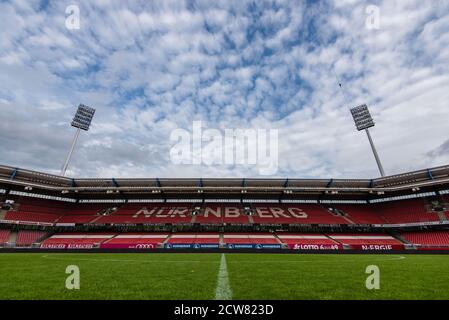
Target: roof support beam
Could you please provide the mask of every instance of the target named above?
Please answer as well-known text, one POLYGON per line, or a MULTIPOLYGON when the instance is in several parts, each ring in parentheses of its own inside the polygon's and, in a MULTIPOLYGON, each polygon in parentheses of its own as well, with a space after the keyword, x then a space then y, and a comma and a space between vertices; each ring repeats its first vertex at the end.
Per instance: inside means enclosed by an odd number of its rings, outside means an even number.
POLYGON ((427 169, 427 173, 429 178, 431 179, 429 180, 434 180, 434 178, 430 169, 427 169))
POLYGON ((10 177, 11 180, 14 180, 17 174, 18 170, 16 167, 11 174, 10 177))
POLYGON ((155 179, 156 183, 156 185, 159 189, 160 187, 160 193, 164 200, 164 203, 168 202, 167 201, 167 199, 163 191, 162 192, 162 188, 161 183, 159 178, 157 178, 155 179))

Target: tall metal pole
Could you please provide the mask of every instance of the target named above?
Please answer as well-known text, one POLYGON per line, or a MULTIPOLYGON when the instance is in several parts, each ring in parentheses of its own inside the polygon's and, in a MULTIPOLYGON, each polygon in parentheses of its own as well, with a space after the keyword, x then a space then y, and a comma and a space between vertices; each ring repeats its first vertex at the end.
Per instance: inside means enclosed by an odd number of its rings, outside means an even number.
POLYGON ((382 177, 386 176, 381 162, 378 154, 371 136, 368 128, 365 129, 365 130, 369 140, 375 159, 377 163, 378 168, 382 177))
POLYGON ((81 129, 79 128, 77 128, 77 130, 74 136, 71 147, 68 154, 65 162, 63 167, 61 171, 61 176, 65 176, 66 171, 69 163, 75 146, 79 136, 81 129))

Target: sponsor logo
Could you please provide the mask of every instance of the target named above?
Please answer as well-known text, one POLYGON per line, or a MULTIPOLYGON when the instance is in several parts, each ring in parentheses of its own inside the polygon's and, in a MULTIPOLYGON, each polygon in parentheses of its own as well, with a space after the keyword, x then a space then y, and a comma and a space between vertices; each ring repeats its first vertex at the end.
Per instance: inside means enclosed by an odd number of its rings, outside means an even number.
POLYGON ((337 245, 326 245, 310 244, 304 245, 306 244, 296 244, 290 247, 295 250, 338 250, 341 248, 337 245))
POLYGON ((227 244, 227 248, 232 249, 280 249, 282 245, 278 244, 227 244))
POLYGON ((393 246, 391 245, 363 245, 361 246, 362 250, 393 250, 393 246))
POLYGON ((154 247, 154 245, 152 244, 148 244, 148 243, 146 244, 138 244, 134 247, 137 249, 153 249, 154 247))

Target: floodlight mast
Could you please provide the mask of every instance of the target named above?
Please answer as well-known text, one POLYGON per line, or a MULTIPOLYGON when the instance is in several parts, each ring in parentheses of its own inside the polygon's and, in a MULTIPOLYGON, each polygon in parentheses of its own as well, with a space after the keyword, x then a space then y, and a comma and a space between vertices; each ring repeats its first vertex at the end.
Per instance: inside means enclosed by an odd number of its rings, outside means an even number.
POLYGON ((64 163, 63 167, 61 171, 61 176, 65 176, 66 171, 67 169, 72 155, 77 141, 79 137, 81 130, 88 131, 93 117, 95 113, 95 109, 84 105, 80 104, 75 115, 71 124, 71 126, 77 128, 77 130, 75 134, 68 154, 64 163))
POLYGON ((353 108, 350 110, 354 120, 356 126, 358 131, 365 130, 373 153, 380 173, 383 178, 385 176, 385 172, 382 165, 381 161, 374 144, 373 140, 369 131, 369 128, 374 127, 375 124, 371 116, 368 108, 366 104, 353 108))

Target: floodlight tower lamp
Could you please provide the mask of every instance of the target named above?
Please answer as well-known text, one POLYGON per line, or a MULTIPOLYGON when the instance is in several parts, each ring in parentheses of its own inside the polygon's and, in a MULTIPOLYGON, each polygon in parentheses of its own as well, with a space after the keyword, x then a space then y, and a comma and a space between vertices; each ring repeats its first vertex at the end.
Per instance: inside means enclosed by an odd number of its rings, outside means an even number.
POLYGON ((71 126, 77 128, 76 132, 69 151, 61 171, 61 176, 65 175, 67 169, 72 155, 77 141, 79 137, 81 130, 88 131, 93 117, 95 113, 95 109, 84 105, 80 104, 75 115, 71 124, 71 126))
POLYGON ((386 176, 379 156, 368 128, 374 127, 375 125, 368 108, 366 104, 352 108, 351 110, 350 110, 354 120, 357 130, 360 131, 365 130, 374 156, 380 173, 382 177, 386 176))

